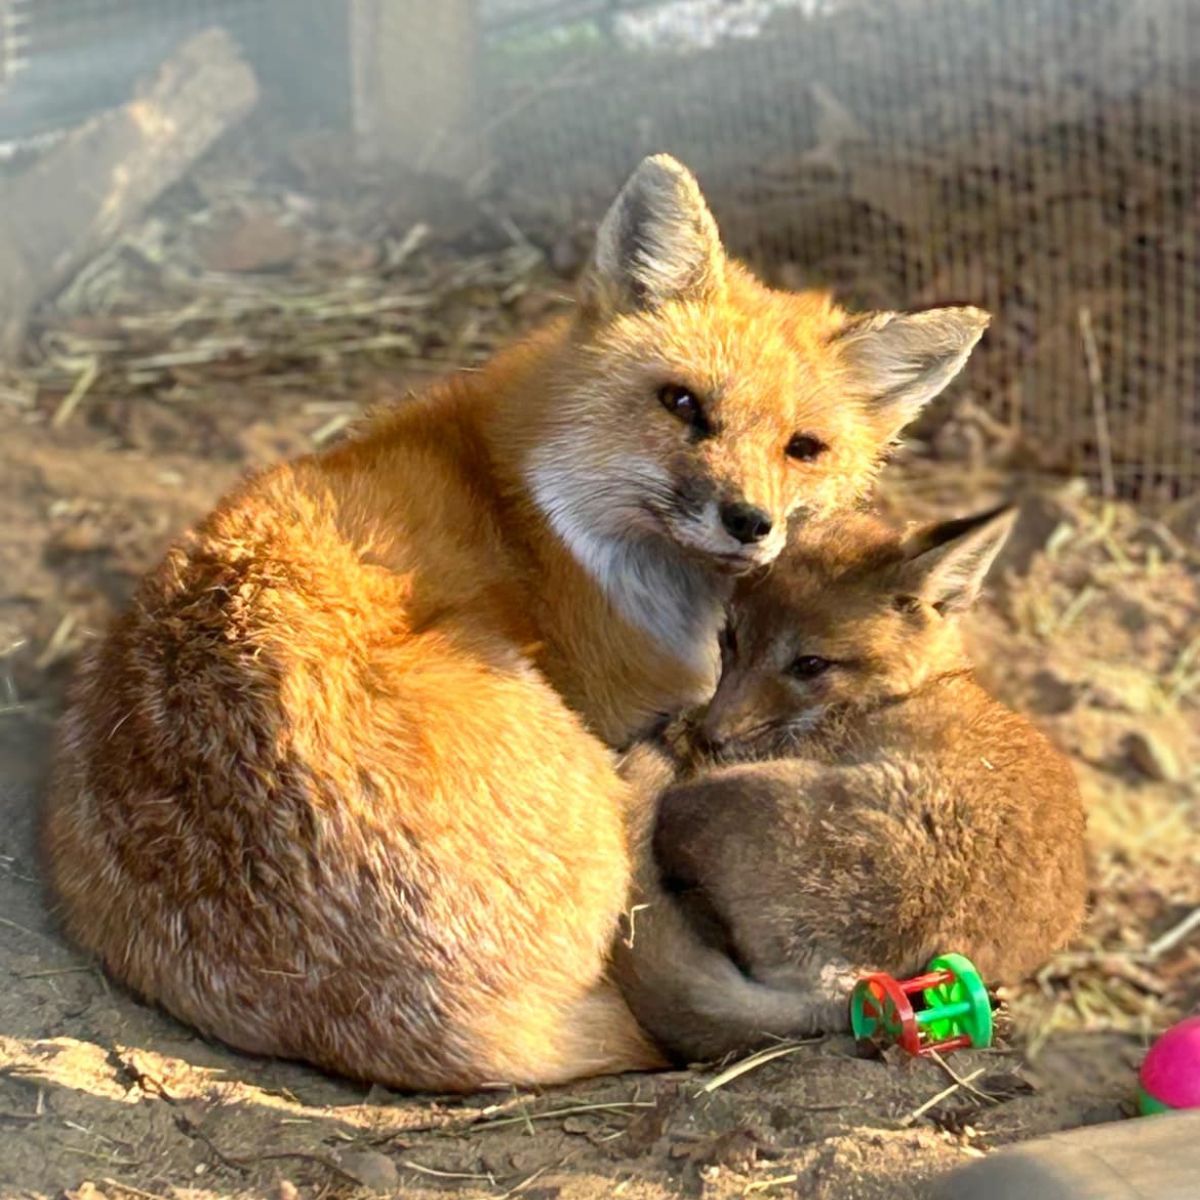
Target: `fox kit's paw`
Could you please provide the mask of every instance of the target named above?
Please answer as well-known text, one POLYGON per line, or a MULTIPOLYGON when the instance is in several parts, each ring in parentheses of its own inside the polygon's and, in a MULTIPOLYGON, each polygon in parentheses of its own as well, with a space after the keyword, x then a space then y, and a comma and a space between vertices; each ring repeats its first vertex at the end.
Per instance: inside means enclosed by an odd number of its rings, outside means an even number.
POLYGON ((752 963, 748 964, 750 974, 761 983, 776 988, 809 992, 833 999, 843 995, 848 1002, 855 984, 864 971, 841 958, 830 959, 819 951, 800 960, 776 964, 752 963))

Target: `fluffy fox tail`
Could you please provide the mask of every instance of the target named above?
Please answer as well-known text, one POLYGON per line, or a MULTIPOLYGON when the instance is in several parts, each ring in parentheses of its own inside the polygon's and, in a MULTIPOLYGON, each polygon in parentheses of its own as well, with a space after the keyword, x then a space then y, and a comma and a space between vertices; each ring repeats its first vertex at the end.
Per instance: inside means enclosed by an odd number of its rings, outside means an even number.
POLYGON ((793 988, 753 980, 718 946, 708 941, 674 896, 665 889, 652 852, 655 799, 670 784, 673 768, 668 760, 649 747, 638 747, 625 758, 620 771, 641 799, 632 830, 635 874, 622 934, 613 945, 611 972, 628 1004, 642 1026, 672 1055, 684 1061, 707 1061, 752 1048, 770 1040, 844 1029, 848 1023, 847 999, 852 975, 831 965, 811 977, 799 975, 793 988))

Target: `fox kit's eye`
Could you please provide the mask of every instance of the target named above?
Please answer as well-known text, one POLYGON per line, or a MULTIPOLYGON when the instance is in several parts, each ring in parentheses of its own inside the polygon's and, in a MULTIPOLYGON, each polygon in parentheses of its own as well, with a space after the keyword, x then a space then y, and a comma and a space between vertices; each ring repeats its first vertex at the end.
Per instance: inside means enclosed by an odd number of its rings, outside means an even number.
POLYGON ((832 661, 815 655, 802 655, 795 659, 788 668, 788 673, 799 679, 810 679, 818 677, 834 665, 832 661))
POLYGON ((786 447, 787 456, 798 461, 812 461, 818 458, 828 447, 819 439, 810 435, 796 434, 791 438, 786 447))
POLYGON ((699 402, 691 391, 682 385, 668 384, 660 388, 658 392, 660 403, 673 415, 704 437, 712 431, 699 402))

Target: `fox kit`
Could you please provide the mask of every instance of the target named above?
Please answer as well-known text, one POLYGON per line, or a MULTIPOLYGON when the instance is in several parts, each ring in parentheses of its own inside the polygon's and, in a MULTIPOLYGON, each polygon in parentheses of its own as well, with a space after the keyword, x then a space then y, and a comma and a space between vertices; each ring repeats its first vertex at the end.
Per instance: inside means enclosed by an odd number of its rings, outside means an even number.
POLYGON ((131 988, 237 1048, 293 1058, 391 1086, 451 1090, 497 1081, 528 1084, 653 1065, 661 1059, 605 975, 606 956, 631 880, 625 817, 632 800, 611 753, 663 713, 704 699, 715 683, 717 635, 732 578, 777 556, 789 521, 857 502, 898 430, 959 370, 986 323, 975 309, 849 318, 822 296, 772 293, 726 257, 695 180, 671 158, 653 157, 637 169, 602 222, 577 311, 472 372, 373 419, 343 446, 269 470, 224 499, 141 584, 129 609, 83 659, 65 718, 44 831, 50 878, 69 932, 131 988))
MULTIPOLYGON (((993 699, 974 680, 957 625, 1009 531, 1011 515, 992 513, 900 535, 868 516, 848 516, 793 543, 767 576, 740 585, 725 633, 722 676, 691 741, 719 763, 664 791, 653 835, 654 867, 645 862, 632 934, 616 947, 618 975, 635 1012, 664 1045, 685 1056, 711 1057, 773 1035, 845 1028, 850 984, 866 968, 911 975, 939 951, 969 954, 986 977, 1003 982, 1029 971, 1075 934, 1085 907, 1083 809, 1070 765, 1028 722, 993 699)), ((649 760, 628 771, 646 789, 662 782, 662 767, 649 760)))

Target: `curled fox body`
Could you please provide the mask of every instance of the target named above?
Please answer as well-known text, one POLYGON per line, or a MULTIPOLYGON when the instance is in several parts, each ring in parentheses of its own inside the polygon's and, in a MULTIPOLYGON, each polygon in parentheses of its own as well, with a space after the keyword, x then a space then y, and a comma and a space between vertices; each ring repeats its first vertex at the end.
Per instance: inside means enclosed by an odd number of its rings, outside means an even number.
POLYGON ((635 1012, 664 1045, 687 1057, 713 1057, 771 1036, 846 1028, 850 985, 863 969, 915 974, 934 954, 952 949, 969 955, 988 979, 1007 982, 1033 969, 1077 932, 1086 896, 1082 805, 1070 764, 1031 724, 990 697, 973 678, 955 618, 973 599, 1012 522, 1007 514, 987 514, 900 535, 867 515, 847 515, 791 544, 767 576, 741 584, 731 607, 719 687, 686 742, 704 762, 687 780, 664 789, 653 831, 645 828, 636 939, 616 946, 616 970, 635 1012))
POLYGON ((68 932, 118 979, 198 1028, 244 1050, 303 1059, 344 1074, 399 1087, 452 1090, 493 1082, 546 1083, 662 1061, 605 974, 607 952, 630 886, 627 820, 634 795, 616 772, 613 751, 665 712, 702 700, 714 686, 717 632, 732 578, 778 554, 788 520, 857 502, 896 432, 961 366, 985 323, 975 310, 849 318, 820 296, 772 293, 727 259, 694 179, 670 158, 643 162, 602 222, 577 311, 472 372, 374 418, 342 446, 268 470, 226 498, 139 585, 130 607, 81 661, 65 717, 43 832, 50 880, 68 932))

